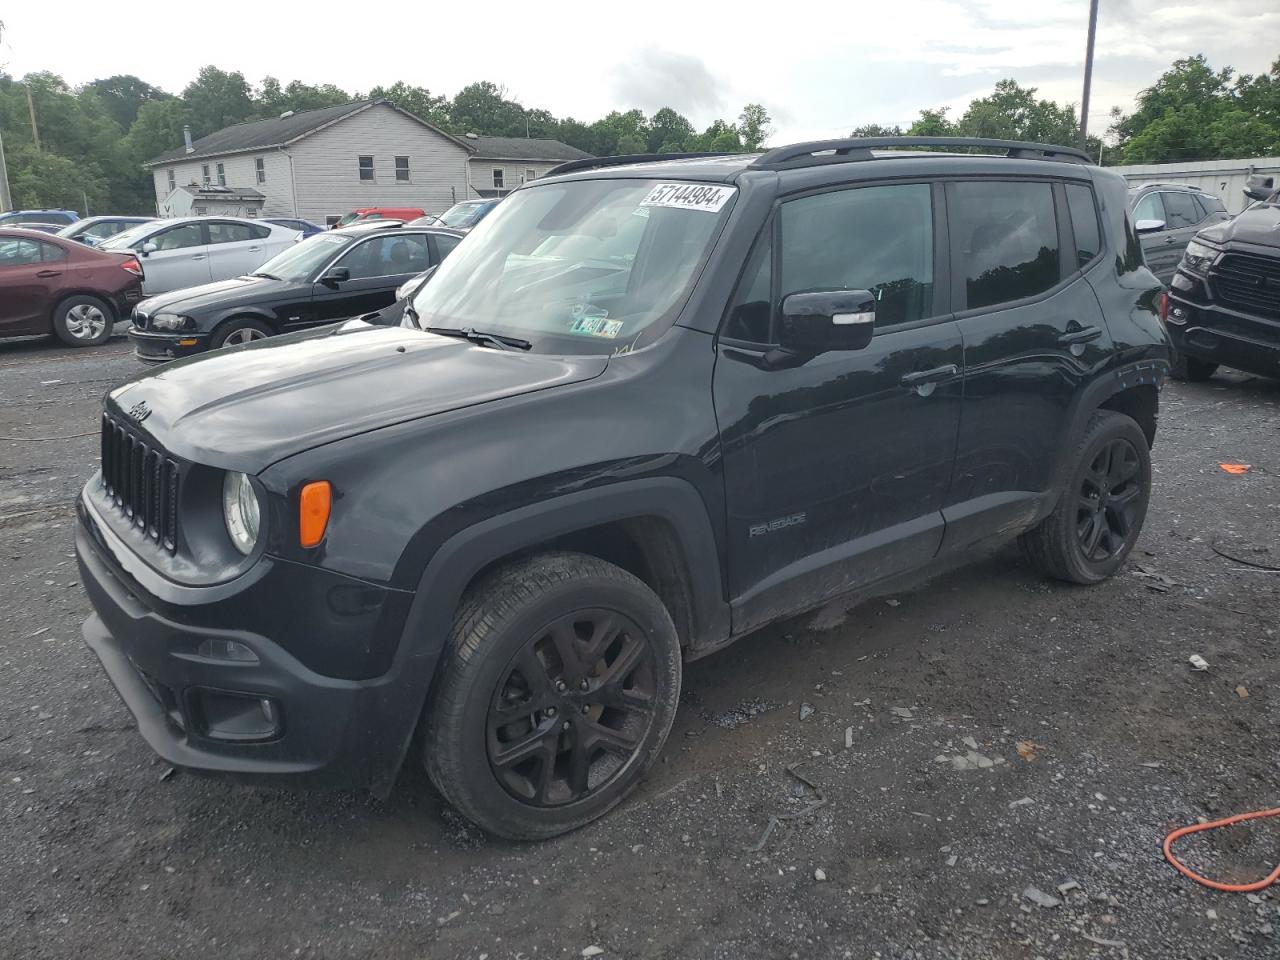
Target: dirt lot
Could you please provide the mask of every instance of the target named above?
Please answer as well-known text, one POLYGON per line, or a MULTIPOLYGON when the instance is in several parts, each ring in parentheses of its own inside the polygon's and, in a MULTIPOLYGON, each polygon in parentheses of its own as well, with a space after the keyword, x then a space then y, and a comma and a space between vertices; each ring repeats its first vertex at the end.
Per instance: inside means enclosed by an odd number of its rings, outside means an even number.
MULTIPOLYGON (((1166 389, 1155 457, 1156 490, 1143 539, 1123 575, 1093 590, 1045 583, 1007 549, 913 591, 846 611, 837 607, 769 628, 688 669, 682 709, 662 762, 637 796, 603 821, 556 842, 524 846, 488 839, 447 811, 412 764, 387 803, 354 794, 298 794, 255 789, 168 772, 148 750, 78 632, 88 611, 71 552, 72 498, 96 466, 98 397, 138 368, 122 342, 75 352, 43 343, 0 345, 0 956, 29 958, 310 957, 568 958, 577 956, 688 958, 1187 958, 1280 956, 1280 887, 1254 898, 1199 889, 1163 863, 1158 844, 1172 826, 1280 804, 1280 575, 1221 557, 1212 548, 1280 567, 1280 385, 1233 375, 1166 389), (1252 464, 1244 476, 1221 471, 1222 460, 1252 464), (1199 653, 1211 669, 1193 673, 1187 657, 1199 653)), ((1280 819, 1185 844, 1189 861, 1222 877, 1262 877, 1280 857, 1280 819)))

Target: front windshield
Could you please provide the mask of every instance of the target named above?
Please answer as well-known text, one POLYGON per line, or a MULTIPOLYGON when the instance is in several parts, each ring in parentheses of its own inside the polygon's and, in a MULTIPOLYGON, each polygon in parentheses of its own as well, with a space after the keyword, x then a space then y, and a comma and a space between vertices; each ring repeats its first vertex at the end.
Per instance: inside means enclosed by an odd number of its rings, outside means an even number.
POLYGON ((455 228, 463 228, 472 224, 485 207, 486 201, 473 201, 454 204, 440 219, 440 225, 455 228))
POLYGON ((655 338, 673 321, 728 212, 736 187, 695 184, 666 184, 651 180, 601 179, 541 185, 514 192, 475 228, 413 297, 412 305, 421 327, 469 328, 532 341, 539 352, 587 354, 623 353, 655 338))
POLYGON ((137 242, 144 238, 156 229, 156 225, 152 223, 142 223, 125 230, 110 237, 99 244, 98 249, 129 249, 137 242))
POLYGON ((351 242, 350 236, 322 233, 298 242, 258 267, 253 273, 293 282, 304 282, 312 276, 314 271, 334 257, 351 242))

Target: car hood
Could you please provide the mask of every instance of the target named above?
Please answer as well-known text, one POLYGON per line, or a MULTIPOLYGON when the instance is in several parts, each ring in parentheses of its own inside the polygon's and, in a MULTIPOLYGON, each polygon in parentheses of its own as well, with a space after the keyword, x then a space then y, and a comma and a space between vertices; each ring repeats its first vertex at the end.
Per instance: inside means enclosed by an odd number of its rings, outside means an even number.
MULTIPOLYGON (((260 302, 271 299, 275 295, 296 289, 298 285, 292 282, 261 277, 243 276, 176 290, 151 297, 138 304, 138 309, 150 317, 160 312, 188 314, 211 308, 219 308, 244 302, 260 302)), ((147 266, 143 260, 144 273, 147 266)))
POLYGON ((1235 241, 1254 245, 1280 248, 1280 204, 1264 204, 1245 211, 1233 218, 1213 225, 1201 231, 1197 237, 1219 245, 1235 241))
POLYGON ((281 459, 316 446, 386 426, 522 394, 593 379, 605 371, 609 359, 598 356, 547 356, 478 346, 467 341, 408 329, 375 327, 357 320, 338 326, 265 340, 165 364, 109 392, 106 400, 107 412, 147 434, 171 453, 186 460, 255 473, 281 459))

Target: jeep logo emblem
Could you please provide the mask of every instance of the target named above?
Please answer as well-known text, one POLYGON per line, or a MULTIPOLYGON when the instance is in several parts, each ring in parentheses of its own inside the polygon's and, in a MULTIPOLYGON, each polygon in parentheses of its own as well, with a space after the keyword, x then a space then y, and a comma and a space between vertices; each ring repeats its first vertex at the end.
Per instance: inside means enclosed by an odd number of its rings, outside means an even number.
POLYGON ((127 416, 140 424, 151 415, 151 410, 144 399, 134 404, 127 412, 127 416))

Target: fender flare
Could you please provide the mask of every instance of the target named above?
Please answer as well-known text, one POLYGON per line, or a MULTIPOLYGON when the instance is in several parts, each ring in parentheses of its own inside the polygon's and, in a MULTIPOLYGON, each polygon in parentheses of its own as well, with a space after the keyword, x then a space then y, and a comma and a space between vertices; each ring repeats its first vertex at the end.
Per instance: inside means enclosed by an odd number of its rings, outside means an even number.
POLYGON ((673 477, 658 477, 617 482, 574 492, 484 519, 453 535, 436 550, 422 572, 404 625, 393 671, 402 672, 401 696, 388 704, 388 729, 401 730, 403 738, 390 769, 374 770, 372 787, 379 796, 390 791, 436 681, 456 608, 468 584, 484 567, 511 554, 561 536, 606 523, 652 517, 669 522, 683 549, 689 580, 694 631, 700 638, 729 638, 730 616, 717 544, 704 500, 689 482, 673 477))

